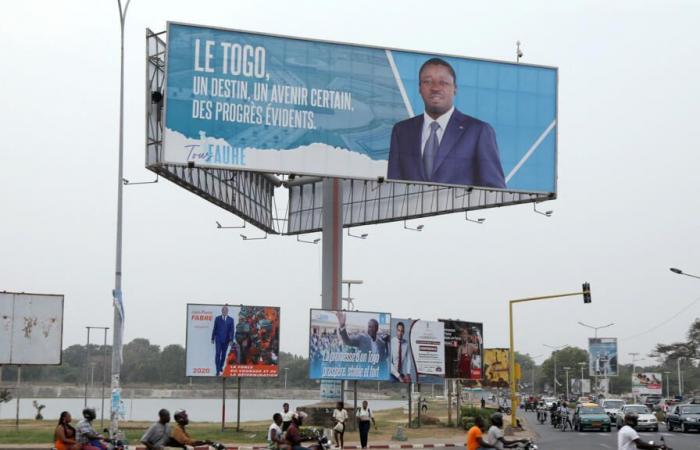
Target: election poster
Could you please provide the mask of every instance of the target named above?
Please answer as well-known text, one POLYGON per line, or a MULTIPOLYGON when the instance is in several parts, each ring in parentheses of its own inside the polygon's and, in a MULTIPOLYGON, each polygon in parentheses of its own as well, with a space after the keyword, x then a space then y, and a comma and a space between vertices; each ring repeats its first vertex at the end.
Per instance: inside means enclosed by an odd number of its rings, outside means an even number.
POLYGON ((382 381, 390 379, 390 336, 391 317, 390 313, 383 313, 352 311, 337 311, 310 309, 309 359, 309 377, 313 379, 336 380, 363 380, 382 381))
POLYGON ((444 354, 444 326, 443 322, 391 318, 391 380, 404 383, 440 384, 444 382, 445 365, 444 354))
POLYGON ((662 395, 662 373, 656 373, 642 372, 632 374, 632 392, 636 395, 644 395, 655 394, 662 395))
POLYGON ((187 304, 186 372, 186 376, 261 377, 277 377, 279 368, 278 363, 280 327, 280 309, 276 307, 237 305, 195 304, 187 304))
POLYGON ((600 376, 605 377, 618 375, 617 338, 589 338, 589 376, 600 376))
POLYGON ((513 191, 556 193, 557 115, 558 70, 552 67, 347 44, 168 22, 167 35, 163 161, 169 164, 314 176, 393 181, 435 185, 472 186, 513 191), (439 124, 438 117, 443 117, 444 129, 435 132, 446 139, 440 143, 421 136, 425 120, 439 124))
POLYGON ((482 387, 491 387, 508 388, 510 376, 509 369, 509 349, 505 348, 491 348, 484 350, 484 359, 483 363, 484 375, 483 379, 481 383, 482 387))
POLYGON ((481 380, 483 376, 483 324, 453 320, 440 320, 444 323, 445 329, 445 349, 446 377, 467 380, 481 380))

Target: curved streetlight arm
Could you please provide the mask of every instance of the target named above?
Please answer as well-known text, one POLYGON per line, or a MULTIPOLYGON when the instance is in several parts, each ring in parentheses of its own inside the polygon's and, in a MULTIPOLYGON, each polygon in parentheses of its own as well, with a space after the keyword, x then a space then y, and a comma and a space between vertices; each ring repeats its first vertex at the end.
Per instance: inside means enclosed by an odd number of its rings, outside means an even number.
POLYGON ((700 279, 700 276, 687 273, 683 272, 681 269, 675 268, 669 268, 670 271, 677 274, 686 276, 698 279, 700 279))

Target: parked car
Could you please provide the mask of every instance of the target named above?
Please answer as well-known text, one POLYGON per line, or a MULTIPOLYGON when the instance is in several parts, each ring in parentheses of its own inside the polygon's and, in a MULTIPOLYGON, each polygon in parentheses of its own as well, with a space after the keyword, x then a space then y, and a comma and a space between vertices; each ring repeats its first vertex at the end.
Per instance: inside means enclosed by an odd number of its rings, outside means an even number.
POLYGON ((592 429, 608 432, 611 430, 611 422, 610 418, 602 407, 594 403, 584 403, 576 407, 573 420, 574 430, 579 431, 591 430, 592 429))
POLYGON ((700 404, 682 404, 673 406, 666 415, 666 425, 668 431, 672 431, 677 428, 681 429, 683 432, 687 432, 692 429, 700 430, 700 404))
POLYGON ((612 423, 616 423, 617 416, 622 408, 625 404, 624 400, 618 399, 603 399, 600 406, 604 409, 606 413, 610 418, 612 423))
POLYGON ((617 414, 616 425, 619 429, 624 425, 624 416, 628 414, 635 414, 638 418, 636 430, 652 430, 656 432, 658 431, 658 422, 656 418, 646 406, 641 404, 632 404, 623 406, 619 413, 617 414))

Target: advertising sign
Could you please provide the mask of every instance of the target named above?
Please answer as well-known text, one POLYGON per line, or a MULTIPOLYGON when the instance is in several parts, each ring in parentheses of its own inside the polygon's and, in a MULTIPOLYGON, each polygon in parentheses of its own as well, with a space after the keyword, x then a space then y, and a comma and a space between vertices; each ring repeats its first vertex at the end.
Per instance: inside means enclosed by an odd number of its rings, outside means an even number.
POLYGON ((445 365, 444 354, 444 326, 443 322, 391 318, 391 377, 392 381, 407 383, 440 384, 444 382, 445 365))
POLYGON ((387 313, 382 313, 351 311, 335 311, 312 309, 310 313, 309 364, 309 375, 310 379, 343 380, 366 380, 381 381, 390 379, 390 336, 391 316, 387 313))
POLYGON ((617 338, 589 338, 589 376, 601 376, 605 377, 618 375, 617 338))
POLYGON ((558 72, 555 68, 327 42, 173 23, 168 24, 165 101, 164 163, 268 172, 376 180, 380 177, 396 181, 551 193, 556 191, 557 111, 558 72), (431 133, 433 121, 439 126, 431 133))
POLYGON ((0 364, 29 365, 61 365, 62 355, 63 307, 64 297, 60 295, 52 295, 0 292, 0 364))
POLYGON ((509 373, 509 349, 505 348, 484 349, 484 376, 481 385, 484 387, 496 387, 507 388, 509 385, 510 374, 509 373))
POLYGON ((446 377, 473 380, 481 380, 483 375, 483 324, 479 323, 465 322, 453 320, 440 320, 444 323, 445 329, 445 347, 446 377))
POLYGON ((263 377, 276 377, 278 373, 280 311, 279 307, 248 306, 242 305, 187 304, 186 376, 263 377))
POLYGON ((590 393, 590 379, 570 379, 571 387, 571 392, 576 395, 582 395, 590 393))
POLYGON ((632 392, 636 395, 644 395, 655 394, 662 395, 662 373, 651 373, 645 372, 643 373, 637 373, 632 375, 632 392))

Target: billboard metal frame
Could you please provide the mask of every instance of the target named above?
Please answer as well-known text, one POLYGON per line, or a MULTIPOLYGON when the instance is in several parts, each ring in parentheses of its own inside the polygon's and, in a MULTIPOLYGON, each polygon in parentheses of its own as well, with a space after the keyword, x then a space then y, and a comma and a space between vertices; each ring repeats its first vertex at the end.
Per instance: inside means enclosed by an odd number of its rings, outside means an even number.
MULTIPOLYGON (((166 30, 156 33, 147 28, 146 36, 146 168, 218 206, 236 215, 269 234, 294 235, 319 232, 323 229, 323 181, 321 177, 201 167, 191 162, 186 165, 167 164, 163 159, 164 112, 166 65, 166 30), (275 194, 285 201, 278 207, 275 194)), ((381 178, 375 180, 342 178, 342 228, 397 221, 518 204, 535 203, 556 199, 557 192, 528 192, 472 187, 459 187, 418 183, 388 182, 381 178)), ((255 34, 330 43, 338 42, 236 30, 255 34)), ((557 69, 550 66, 517 63, 477 58, 481 60, 516 65, 557 69)), ((559 154, 555 151, 555 190, 558 183, 557 159, 559 154)), ((469 59, 463 56, 434 53, 439 56, 452 56, 469 59)), ((555 138, 558 144, 558 134, 555 130, 555 138)), ((179 22, 170 22, 185 25, 192 25, 179 22)), ((226 29, 218 27, 207 27, 214 29, 226 29)), ((408 51, 400 49, 387 50, 408 51)))

